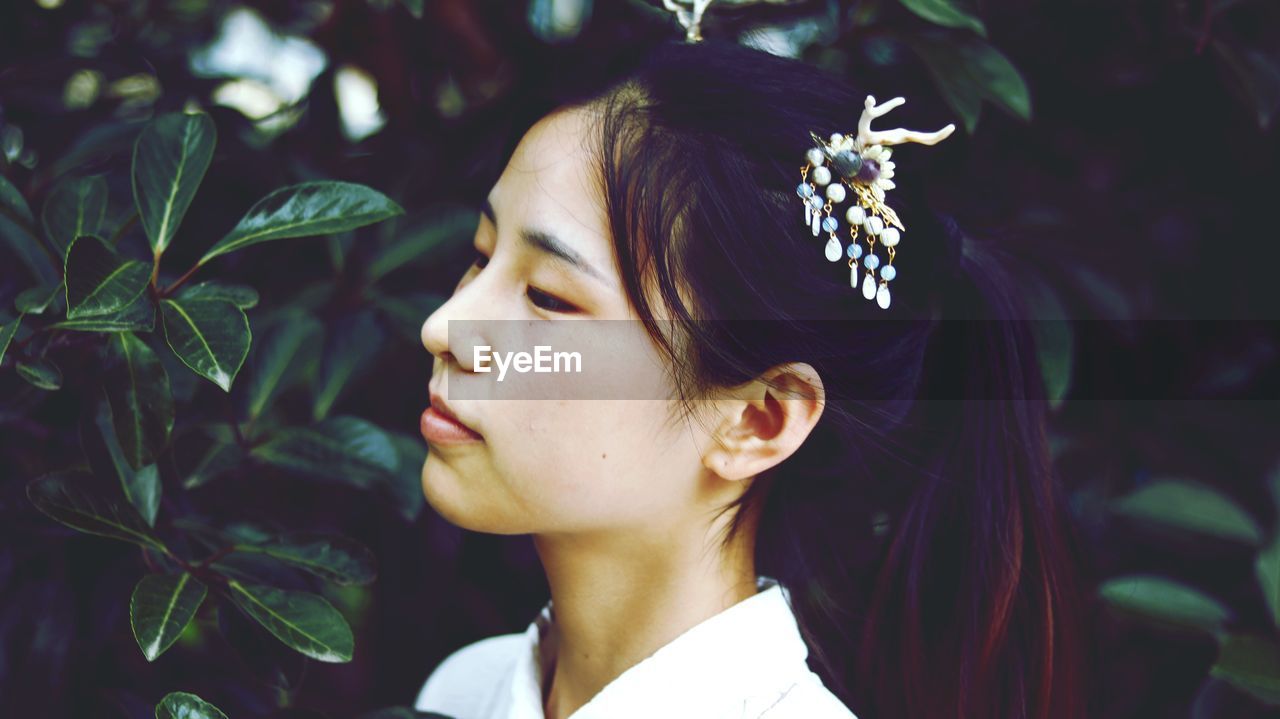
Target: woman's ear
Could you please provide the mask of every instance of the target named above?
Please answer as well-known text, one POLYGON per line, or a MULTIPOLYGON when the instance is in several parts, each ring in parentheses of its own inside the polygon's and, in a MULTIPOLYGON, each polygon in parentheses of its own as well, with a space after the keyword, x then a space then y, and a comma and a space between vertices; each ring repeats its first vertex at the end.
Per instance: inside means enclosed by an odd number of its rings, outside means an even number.
POLYGON ((724 413, 710 445, 703 456, 703 466, 725 480, 739 480, 753 477, 779 464, 797 450, 815 427, 825 407, 824 385, 815 369, 807 363, 793 362, 773 367, 759 377, 736 390, 732 399, 723 402, 724 413))

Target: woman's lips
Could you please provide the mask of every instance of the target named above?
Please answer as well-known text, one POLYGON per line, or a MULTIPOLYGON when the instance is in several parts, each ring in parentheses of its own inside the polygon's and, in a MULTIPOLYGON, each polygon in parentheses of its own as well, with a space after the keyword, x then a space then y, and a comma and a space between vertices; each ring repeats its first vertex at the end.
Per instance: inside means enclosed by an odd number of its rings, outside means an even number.
POLYGON ((481 441, 482 436, 456 419, 444 404, 439 401, 436 397, 432 397, 433 405, 426 408, 420 419, 420 430, 426 442, 438 444, 454 444, 481 441))

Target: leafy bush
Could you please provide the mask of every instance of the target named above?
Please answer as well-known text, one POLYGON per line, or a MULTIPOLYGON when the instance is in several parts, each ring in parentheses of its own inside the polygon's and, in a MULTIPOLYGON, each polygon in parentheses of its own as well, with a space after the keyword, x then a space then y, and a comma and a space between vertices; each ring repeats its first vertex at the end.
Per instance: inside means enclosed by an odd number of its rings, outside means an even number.
MULTIPOLYGON (((75 392, 84 412, 78 429, 86 460, 58 467, 27 484, 27 496, 43 513, 73 529, 137 545, 152 571, 138 580, 129 603, 130 622, 140 651, 152 662, 174 645, 211 593, 222 623, 231 635, 235 610, 299 654, 321 662, 349 662, 355 649, 352 630, 342 613, 321 594, 299 587, 299 572, 338 586, 367 585, 377 577, 371 550, 341 535, 311 532, 274 532, 251 526, 208 526, 188 513, 160 519, 162 490, 158 464, 175 449, 175 423, 198 393, 175 397, 164 356, 228 394, 235 390, 242 410, 229 420, 192 423, 183 431, 208 433, 210 446, 181 482, 185 489, 201 486, 250 461, 365 488, 392 487, 423 461, 417 444, 393 437, 365 419, 327 414, 358 359, 376 348, 367 323, 350 323, 327 333, 319 322, 289 309, 254 342, 247 312, 259 306, 255 288, 211 279, 190 285, 187 281, 213 259, 266 241, 346 232, 403 214, 401 206, 371 187, 339 181, 309 181, 277 189, 261 199, 184 273, 166 284, 162 264, 215 154, 215 123, 203 112, 164 114, 147 124, 134 143, 131 177, 136 213, 118 229, 105 226, 107 184, 100 175, 73 179, 51 194, 40 213, 42 233, 20 192, 0 176, 7 231, 25 243, 27 263, 45 282, 17 295, 17 315, 0 327, 0 354, 38 392, 75 392), (313 422, 295 427, 263 423, 278 396, 301 378, 307 353, 328 334, 331 346, 314 378, 313 422), (253 372, 247 381, 236 382, 248 357, 253 372), (136 221, 144 236, 127 233, 136 221)), ((224 716, 193 694, 168 694, 156 708, 157 716, 224 716)))

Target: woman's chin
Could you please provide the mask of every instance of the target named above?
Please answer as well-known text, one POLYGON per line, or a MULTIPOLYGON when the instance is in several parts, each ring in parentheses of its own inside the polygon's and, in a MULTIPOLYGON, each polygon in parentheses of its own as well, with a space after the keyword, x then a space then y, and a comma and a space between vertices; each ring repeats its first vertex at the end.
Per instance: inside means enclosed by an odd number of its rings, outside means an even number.
POLYGON ((422 468, 421 484, 426 502, 439 516, 457 527, 472 531, 497 534, 515 534, 488 511, 476 504, 477 493, 468 489, 467 478, 463 476, 453 467, 430 453, 422 468))

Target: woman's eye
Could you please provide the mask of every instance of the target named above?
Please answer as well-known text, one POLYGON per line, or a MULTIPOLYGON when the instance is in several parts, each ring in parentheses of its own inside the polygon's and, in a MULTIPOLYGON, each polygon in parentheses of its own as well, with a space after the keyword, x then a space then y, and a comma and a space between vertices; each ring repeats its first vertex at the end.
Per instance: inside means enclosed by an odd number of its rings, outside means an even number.
POLYGON ((571 304, 535 288, 530 285, 527 289, 527 294, 530 300, 534 305, 546 310, 556 312, 573 312, 578 311, 577 307, 571 304))

